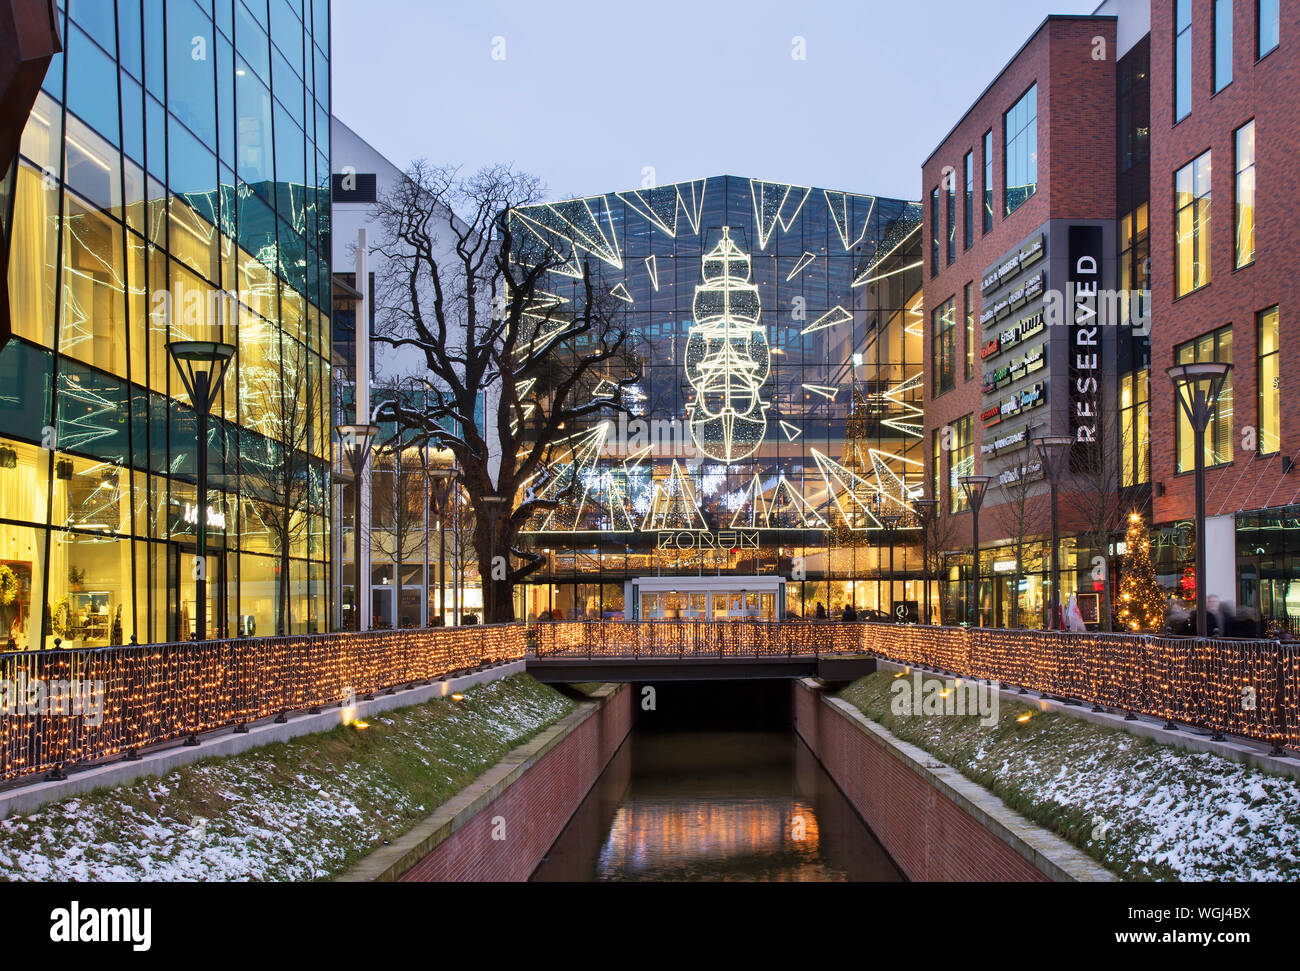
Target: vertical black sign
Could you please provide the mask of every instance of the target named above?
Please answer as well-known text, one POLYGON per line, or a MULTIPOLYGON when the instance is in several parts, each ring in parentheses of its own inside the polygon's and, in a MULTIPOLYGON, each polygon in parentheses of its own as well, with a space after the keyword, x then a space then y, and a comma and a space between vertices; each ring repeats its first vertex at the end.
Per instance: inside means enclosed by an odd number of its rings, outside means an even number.
POLYGON ((1101 437, 1102 326, 1098 313, 1102 271, 1103 233, 1101 226, 1070 226, 1068 230, 1068 275, 1067 300, 1069 347, 1069 391, 1070 433, 1076 441, 1071 456, 1071 468, 1078 472, 1093 467, 1101 437))

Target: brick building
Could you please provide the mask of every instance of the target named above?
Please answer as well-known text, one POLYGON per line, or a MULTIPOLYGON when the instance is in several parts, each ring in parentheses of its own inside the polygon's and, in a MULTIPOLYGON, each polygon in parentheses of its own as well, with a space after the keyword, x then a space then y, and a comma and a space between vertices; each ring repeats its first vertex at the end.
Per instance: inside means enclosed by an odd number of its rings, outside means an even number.
POLYGON ((1298 178, 1285 168, 1300 139, 1293 94, 1300 65, 1288 41, 1300 28, 1300 9, 1269 0, 1105 0, 1090 17, 1048 17, 924 163, 927 477, 951 523, 936 529, 946 550, 947 619, 1034 625, 1047 601, 1045 488, 1029 438, 1050 433, 1097 439, 1095 449, 1078 443, 1062 498, 1062 596, 1077 593, 1086 618, 1104 618, 1109 590, 1103 578, 1122 573, 1124 520, 1134 510, 1154 521, 1160 582, 1176 597, 1193 598, 1199 581, 1225 608, 1216 620, 1225 633, 1244 633, 1300 614, 1300 590, 1291 591, 1300 560, 1300 480, 1290 474, 1300 445, 1291 433, 1299 404, 1286 404, 1281 352, 1296 296, 1295 254, 1286 241, 1287 199, 1298 178), (1207 576, 1194 576, 1194 444, 1164 371, 1175 364, 1208 360, 1232 362, 1230 381, 1207 434, 1207 576), (981 518, 980 615, 970 607, 970 520, 956 478, 971 471, 995 475, 981 518), (1083 274, 1095 255, 1100 294, 1095 386, 1080 366, 1094 363, 1072 322, 1083 274))
POLYGON ((1194 538, 1194 451, 1187 426, 1175 420, 1176 403, 1164 370, 1178 362, 1215 359, 1232 363, 1229 385, 1207 436, 1207 593, 1234 607, 1237 615, 1287 623, 1300 612, 1300 591, 1293 593, 1300 539, 1300 480, 1292 470, 1299 445, 1300 397, 1285 394, 1288 378, 1280 360, 1300 302, 1296 245, 1290 241, 1289 222, 1300 177, 1293 171, 1300 140, 1296 95, 1300 64, 1294 40, 1300 33, 1300 6, 1275 0, 1178 0, 1151 3, 1152 393, 1152 456, 1155 520, 1170 527, 1175 571, 1183 567, 1194 538))
MULTIPOLYGON (((1048 17, 923 164, 926 247, 924 294, 929 365, 925 379, 928 479, 941 507, 936 543, 951 552, 941 567, 946 620, 1035 627, 1045 622, 1049 599, 1047 487, 1031 439, 1041 435, 1078 435, 1077 468, 1094 452, 1113 458, 1097 416, 1117 395, 1121 327, 1074 327, 1073 283, 1114 291, 1120 283, 1119 255, 1117 20, 1116 16, 1048 17), (957 480, 970 472, 993 475, 980 518, 982 557, 978 615, 973 608, 970 547, 972 518, 957 480)), ((1063 504, 1063 598, 1077 589, 1078 564, 1088 563, 1076 534, 1088 531, 1091 515, 1108 504, 1078 497, 1063 504)), ((1088 598, 1084 607, 1100 611, 1100 598, 1088 598)))

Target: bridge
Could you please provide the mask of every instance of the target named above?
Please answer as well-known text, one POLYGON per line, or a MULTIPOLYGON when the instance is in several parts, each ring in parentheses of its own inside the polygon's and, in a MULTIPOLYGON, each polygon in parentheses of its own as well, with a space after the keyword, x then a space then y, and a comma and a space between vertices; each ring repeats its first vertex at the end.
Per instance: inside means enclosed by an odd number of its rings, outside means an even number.
POLYGON ((561 622, 539 624, 529 633, 526 672, 544 683, 759 679, 817 677, 832 683, 848 683, 876 670, 876 656, 865 647, 863 625, 813 621, 789 622, 733 620, 721 621, 561 622))

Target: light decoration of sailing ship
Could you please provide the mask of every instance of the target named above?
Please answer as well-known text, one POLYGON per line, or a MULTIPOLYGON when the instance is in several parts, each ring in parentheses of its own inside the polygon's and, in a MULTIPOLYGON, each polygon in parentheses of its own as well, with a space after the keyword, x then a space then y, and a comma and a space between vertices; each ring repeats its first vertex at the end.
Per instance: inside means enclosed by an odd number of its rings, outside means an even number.
POLYGON ((690 429, 697 445, 706 456, 730 464, 752 455, 766 435, 768 403, 761 399, 761 388, 770 374, 770 351, 764 330, 760 325, 761 304, 758 289, 751 281, 751 260, 730 237, 730 227, 722 227, 722 240, 703 257, 702 282, 695 290, 693 305, 695 324, 690 328, 686 350, 685 372, 697 395, 690 411, 690 429))

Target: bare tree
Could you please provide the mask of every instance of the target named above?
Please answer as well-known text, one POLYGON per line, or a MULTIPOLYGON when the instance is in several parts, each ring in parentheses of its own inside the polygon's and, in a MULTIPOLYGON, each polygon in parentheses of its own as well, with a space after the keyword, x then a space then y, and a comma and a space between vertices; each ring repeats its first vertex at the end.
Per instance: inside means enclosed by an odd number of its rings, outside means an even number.
POLYGON ((1103 630, 1112 631, 1113 584, 1111 548, 1114 541, 1126 532, 1128 515, 1136 507, 1143 507, 1149 502, 1150 485, 1135 486, 1120 492, 1125 451, 1121 446, 1118 420, 1114 409, 1103 409, 1097 421, 1098 446, 1091 450, 1084 461, 1073 461, 1063 491, 1068 493, 1072 517, 1081 525, 1080 538, 1088 543, 1092 556, 1090 569, 1094 580, 1102 582, 1103 600, 1100 621, 1103 630))
POLYGON ((263 360, 240 367, 241 408, 258 434, 241 436, 240 465, 241 492, 252 515, 264 526, 278 561, 275 634, 288 634, 291 551, 304 541, 308 525, 307 509, 324 509, 326 483, 319 465, 308 452, 321 428, 319 397, 313 393, 320 378, 309 373, 312 357, 303 345, 284 335, 263 360))
POLYGON ((595 278, 589 260, 579 265, 571 242, 567 251, 544 227, 515 218, 517 209, 539 202, 543 190, 537 179, 503 166, 486 167, 467 177, 454 168, 436 167, 418 161, 376 207, 382 233, 375 249, 384 259, 376 280, 377 342, 419 349, 435 390, 430 404, 418 410, 402 408, 401 421, 421 427, 428 442, 455 454, 459 478, 476 509, 474 543, 490 623, 513 620, 513 586, 544 564, 543 555, 518 546, 519 531, 537 512, 558 505, 555 497, 541 498, 536 486, 559 442, 603 414, 622 409, 622 388, 635 381, 635 374, 621 373, 606 386, 612 368, 627 365, 631 336, 623 304, 595 278), (551 294, 552 270, 562 270, 574 279, 568 295, 551 294))
POLYGON ((958 536, 958 522, 955 516, 938 507, 926 521, 924 528, 923 558, 925 575, 934 579, 939 596, 938 602, 939 622, 943 622, 944 612, 944 585, 941 571, 946 561, 946 554, 952 551, 958 536))
POLYGON ((1030 452, 1019 454, 1016 463, 1004 474, 1016 476, 1001 483, 998 490, 1001 494, 1002 501, 992 508, 995 520, 1001 531, 1010 541, 1007 548, 1014 558, 1014 580, 1016 593, 1011 599, 1009 626, 1016 629, 1020 626, 1019 607, 1019 589, 1025 574, 1025 558, 1042 530, 1042 502, 1033 495, 1034 480, 1029 473, 1033 459, 1030 452))

